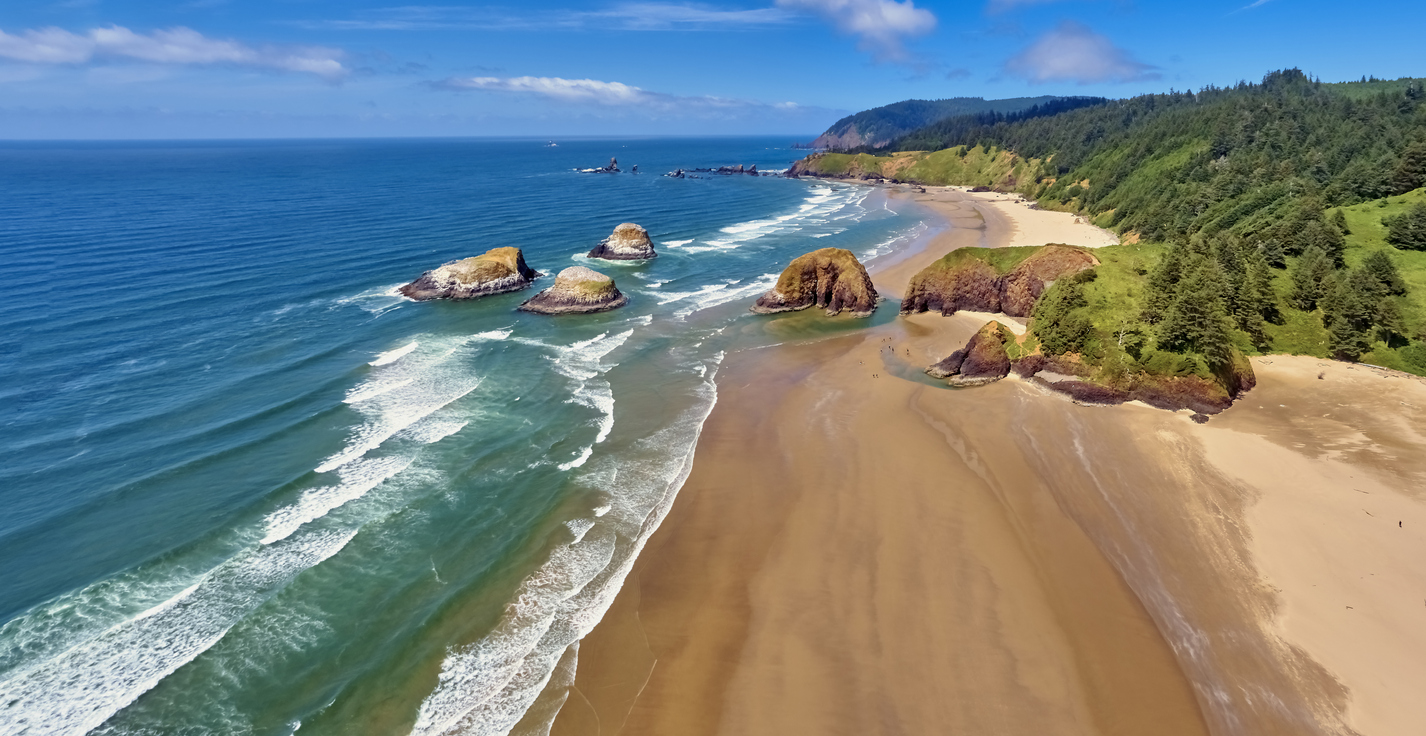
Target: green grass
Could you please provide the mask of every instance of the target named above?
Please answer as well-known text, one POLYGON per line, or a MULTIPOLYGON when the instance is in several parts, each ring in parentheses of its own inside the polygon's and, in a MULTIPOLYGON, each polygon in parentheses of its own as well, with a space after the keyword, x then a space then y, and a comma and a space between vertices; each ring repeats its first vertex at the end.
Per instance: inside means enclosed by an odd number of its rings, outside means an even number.
POLYGON ((1020 246, 1003 248, 960 248, 952 251, 932 264, 945 269, 951 269, 973 260, 983 261, 995 269, 997 275, 1004 275, 1014 268, 1030 256, 1039 251, 1042 246, 1020 246))
POLYGON ((1382 223, 1383 219, 1401 214, 1418 203, 1426 203, 1426 187, 1404 194, 1341 208, 1348 226, 1345 257, 1348 266, 1355 267, 1373 250, 1385 250, 1391 257, 1407 285, 1403 314, 1414 347, 1401 346, 1393 348, 1382 342, 1375 343, 1373 350, 1361 358, 1362 362, 1381 365, 1426 376, 1426 362, 1416 357, 1426 353, 1426 346, 1421 339, 1426 333, 1426 252, 1396 249, 1385 241, 1387 229, 1382 223))
POLYGON ((1148 271, 1152 269, 1168 248, 1165 244, 1140 244, 1110 246, 1096 249, 1092 252, 1102 263, 1096 268, 1097 278, 1083 287, 1088 305, 1084 308, 1087 316, 1096 329, 1109 334, 1117 334, 1123 325, 1131 328, 1138 325, 1148 271))
POLYGON ((1005 150, 961 146, 932 152, 909 152, 886 155, 828 153, 816 154, 808 159, 808 172, 814 175, 839 176, 875 173, 885 177, 931 185, 979 186, 1018 190, 1033 187, 1040 163, 1038 159, 1025 159, 1005 150))

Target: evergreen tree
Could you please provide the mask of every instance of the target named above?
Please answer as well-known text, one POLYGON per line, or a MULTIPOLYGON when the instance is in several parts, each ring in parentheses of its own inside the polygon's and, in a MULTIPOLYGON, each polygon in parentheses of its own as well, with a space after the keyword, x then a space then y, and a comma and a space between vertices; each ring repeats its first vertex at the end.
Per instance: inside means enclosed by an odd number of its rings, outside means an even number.
POLYGON ((1286 267, 1286 256, 1283 248, 1280 242, 1275 238, 1270 238, 1259 243, 1258 249, 1266 261, 1271 267, 1281 269, 1286 267))
POLYGON ((1273 289, 1271 271, 1265 260, 1259 257, 1249 263, 1239 291, 1233 316, 1239 327, 1250 336, 1255 346, 1266 348, 1269 342, 1264 323, 1277 320, 1276 294, 1273 289))
POLYGON ((1345 278, 1340 279, 1332 300, 1332 317, 1330 330, 1332 351, 1338 359, 1356 360, 1371 347, 1374 320, 1377 315, 1376 305, 1372 302, 1371 295, 1377 284, 1372 276, 1359 269, 1353 271, 1345 278))
POLYGON ((1426 250, 1426 203, 1418 203, 1413 208, 1402 214, 1383 221, 1388 228, 1387 241, 1398 248, 1410 250, 1426 250))
POLYGON ((1397 295, 1404 295, 1406 291, 1406 285, 1387 250, 1374 250, 1364 258, 1361 266, 1362 270, 1371 276, 1377 284, 1380 296, 1397 295))
POLYGON ((1344 264, 1345 240, 1341 232, 1326 223, 1320 218, 1306 222, 1300 235, 1300 242, 1304 245, 1303 252, 1308 248, 1315 247, 1321 249, 1328 257, 1335 267, 1340 267, 1344 264))
POLYGON ((1379 338, 1391 347, 1399 347, 1407 343, 1407 329, 1398 298, 1389 297, 1379 301, 1374 320, 1377 327, 1379 338))
POLYGON ((1402 154, 1398 164, 1392 175, 1392 185, 1395 194, 1403 194, 1426 184, 1426 143, 1418 142, 1407 147, 1402 154))
POLYGON ((1203 355, 1211 366, 1221 366, 1231 360, 1232 348, 1223 301, 1217 294, 1211 280, 1216 268, 1201 267, 1181 283, 1177 296, 1168 310, 1159 329, 1159 345, 1175 353, 1195 352, 1203 355))
POLYGON ((1331 220, 1341 234, 1346 235, 1351 234, 1344 213, 1341 209, 1336 209, 1331 220))
POLYGON ((1185 256, 1182 248, 1173 245, 1149 276, 1146 292, 1145 305, 1140 319, 1150 324, 1154 324, 1161 320, 1174 298, 1178 284, 1184 274, 1185 256))
POLYGON ((1304 311, 1312 311, 1317 308, 1318 301, 1323 298, 1325 287, 1332 274, 1332 265, 1325 253, 1315 247, 1310 249, 1302 255, 1292 269, 1291 278, 1293 286, 1290 299, 1293 306, 1304 311))

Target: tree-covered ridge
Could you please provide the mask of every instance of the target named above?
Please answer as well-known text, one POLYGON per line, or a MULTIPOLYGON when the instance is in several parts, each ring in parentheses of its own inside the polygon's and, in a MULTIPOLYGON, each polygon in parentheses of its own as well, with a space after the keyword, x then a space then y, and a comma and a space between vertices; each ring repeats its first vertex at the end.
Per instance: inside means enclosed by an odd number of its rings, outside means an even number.
MULTIPOLYGON (((1089 99, 1042 96, 992 100, 976 97, 963 97, 934 100, 908 100, 860 112, 837 121, 812 144, 817 147, 844 149, 862 147, 874 150, 907 133, 951 117, 985 113, 1013 113, 1065 99, 1089 99)), ((1103 98, 1092 98, 1101 102, 1103 98)))
POLYGON ((1266 238, 1269 231, 1305 205, 1321 208, 1351 204, 1407 191, 1426 184, 1426 93, 1420 80, 1322 85, 1295 69, 1267 74, 1262 83, 1137 97, 1046 116, 978 122, 974 117, 945 120, 892 142, 889 150, 933 150, 976 145, 1013 151, 1022 158, 1044 160, 1039 176, 1016 187, 1031 196, 1097 217, 1100 224, 1152 241, 1229 231, 1251 239, 1266 238))

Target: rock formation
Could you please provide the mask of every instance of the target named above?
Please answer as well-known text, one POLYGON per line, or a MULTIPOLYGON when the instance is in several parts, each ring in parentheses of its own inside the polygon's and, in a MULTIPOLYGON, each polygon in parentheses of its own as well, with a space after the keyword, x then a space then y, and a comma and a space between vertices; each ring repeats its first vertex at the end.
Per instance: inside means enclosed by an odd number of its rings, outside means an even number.
POLYGON ((950 378, 951 385, 970 386, 993 382, 1005 377, 1011 369, 1011 362, 1005 344, 1015 339, 1012 333, 1003 325, 995 321, 990 321, 971 337, 965 347, 954 352, 948 357, 926 369, 926 373, 936 378, 950 378))
POLYGON ((645 228, 633 223, 624 223, 617 226, 611 235, 607 237, 588 253, 588 257, 609 260, 638 260, 651 259, 657 256, 652 243, 645 228))
POLYGON ((976 249, 961 249, 932 264, 913 277, 901 306, 901 313, 915 313, 934 310, 948 316, 960 310, 998 312, 1017 317, 1029 317, 1037 299, 1055 280, 1095 267, 1099 262, 1089 251, 1076 247, 1052 244, 1039 247, 1004 273, 998 272, 989 259, 977 257, 976 249))
POLYGON ((485 254, 448 263, 423 274, 416 280, 400 288, 400 293, 415 300, 450 299, 467 299, 520 290, 528 287, 540 274, 527 266, 520 249, 512 247, 490 249, 485 254))
POLYGON ((879 298, 865 269, 850 251, 833 248, 824 248, 798 257, 782 272, 774 288, 762 295, 751 309, 754 313, 767 314, 806 309, 814 306, 826 309, 826 315, 833 316, 845 309, 854 317, 868 317, 875 309, 879 298))
POLYGON ((541 292, 519 306, 520 310, 544 314, 564 314, 597 312, 611 310, 626 305, 629 299, 620 292, 611 278, 582 266, 574 266, 563 270, 559 273, 553 286, 541 292))
POLYGON ((581 169, 580 173, 620 173, 621 171, 618 166, 616 157, 611 157, 610 163, 606 167, 602 167, 586 169, 581 169))

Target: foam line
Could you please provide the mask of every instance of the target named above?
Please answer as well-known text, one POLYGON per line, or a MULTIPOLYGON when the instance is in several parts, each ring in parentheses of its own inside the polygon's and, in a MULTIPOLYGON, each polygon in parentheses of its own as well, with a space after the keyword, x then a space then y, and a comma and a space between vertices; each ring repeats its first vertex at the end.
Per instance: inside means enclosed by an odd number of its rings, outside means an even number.
POLYGON ((373 361, 369 362, 370 366, 377 367, 387 365, 396 361, 408 354, 417 348, 419 344, 417 341, 412 341, 403 347, 380 353, 373 361))

